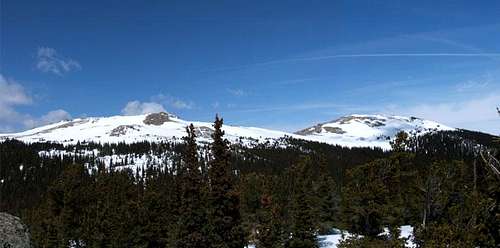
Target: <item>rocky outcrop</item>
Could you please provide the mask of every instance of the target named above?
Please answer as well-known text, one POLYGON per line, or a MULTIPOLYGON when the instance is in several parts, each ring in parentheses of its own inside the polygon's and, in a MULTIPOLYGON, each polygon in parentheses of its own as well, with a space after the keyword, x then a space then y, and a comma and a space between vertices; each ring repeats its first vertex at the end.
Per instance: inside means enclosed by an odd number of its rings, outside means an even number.
POLYGON ((172 117, 176 117, 165 112, 160 112, 158 113, 154 113, 147 115, 143 122, 147 125, 154 125, 159 126, 166 122, 170 121, 172 117))
POLYGON ((339 127, 334 127, 324 126, 323 129, 328 132, 331 133, 342 134, 347 133, 339 127))
POLYGON ((342 117, 334 121, 334 122, 342 124, 347 124, 352 121, 355 120, 360 121, 358 122, 363 122, 367 125, 371 127, 380 127, 385 125, 385 123, 386 119, 373 116, 344 116, 346 117, 342 117))
POLYGON ((131 125, 121 125, 111 130, 112 131, 108 134, 112 137, 117 137, 128 134, 127 133, 127 130, 132 130, 138 131, 139 129, 140 131, 139 126, 131 125))
POLYGON ((326 123, 322 123, 312 127, 295 132, 295 134, 302 135, 320 134, 323 130, 330 133, 342 134, 346 132, 339 127, 336 127, 322 126, 326 123))
POLYGON ((32 247, 30 234, 28 229, 26 225, 24 225, 18 217, 5 213, 0 213, 0 248, 30 248, 32 247))

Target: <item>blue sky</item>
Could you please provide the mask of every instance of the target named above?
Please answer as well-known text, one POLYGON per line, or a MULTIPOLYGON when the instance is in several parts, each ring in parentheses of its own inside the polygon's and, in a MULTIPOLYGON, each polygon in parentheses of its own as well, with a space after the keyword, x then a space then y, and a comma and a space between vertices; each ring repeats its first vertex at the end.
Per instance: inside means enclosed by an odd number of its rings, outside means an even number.
POLYGON ((51 1, 1 0, 0 5, 0 132, 16 131, 71 117, 131 114, 164 109, 185 119, 211 121, 216 113, 220 113, 229 124, 263 127, 291 131, 353 113, 380 113, 418 116, 442 122, 451 126, 500 133, 500 120, 494 108, 500 104, 500 1, 340 1, 127 1, 51 1))

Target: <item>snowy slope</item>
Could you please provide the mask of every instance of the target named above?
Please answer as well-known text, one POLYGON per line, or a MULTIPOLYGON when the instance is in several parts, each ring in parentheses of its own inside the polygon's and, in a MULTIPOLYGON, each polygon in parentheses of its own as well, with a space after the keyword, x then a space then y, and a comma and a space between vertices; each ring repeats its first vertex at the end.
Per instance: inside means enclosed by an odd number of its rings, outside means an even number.
POLYGON ((295 134, 307 137, 307 139, 323 142, 337 144, 350 147, 357 146, 361 146, 380 147, 386 149, 390 149, 389 141, 400 131, 404 131, 411 134, 421 135, 429 132, 445 130, 453 130, 453 128, 440 124, 436 122, 413 117, 378 115, 349 115, 330 122, 322 123, 316 125, 296 132, 295 134))
MULTIPOLYGON (((18 133, 10 134, 0 134, 0 139, 12 138, 27 142, 38 142, 49 141, 67 144, 74 144, 78 142, 91 141, 105 143, 115 143, 122 142, 131 143, 141 141, 179 140, 186 135, 186 126, 192 123, 196 128, 197 135, 199 141, 210 141, 210 135, 213 130, 212 123, 192 121, 184 121, 175 116, 165 113, 154 113, 154 114, 130 116, 94 117, 70 120, 44 126, 18 133)), ((232 142, 240 141, 240 137, 245 137, 243 141, 250 142, 254 140, 260 140, 273 139, 285 136, 287 133, 251 127, 240 127, 224 125, 223 129, 226 133, 225 137, 232 142)))
MULTIPOLYGON (((10 134, 0 134, 0 139, 12 138, 27 142, 40 142, 49 141, 67 144, 74 144, 78 142, 92 141, 103 143, 131 142, 145 141, 180 140, 185 134, 185 127, 191 123, 195 125, 199 142, 209 142, 213 130, 212 123, 193 121, 186 121, 167 113, 154 113, 145 115, 129 116, 95 117, 70 120, 44 126, 18 133, 10 134)), ((389 141, 398 131, 403 130, 412 133, 424 133, 437 130, 448 130, 453 129, 435 122, 409 117, 374 115, 350 115, 331 122, 323 123, 314 126, 297 132, 295 134, 259 128, 224 125, 223 128, 229 141, 247 143, 272 141, 285 136, 352 147, 361 146, 380 147, 386 149, 390 148, 389 141)))
MULTIPOLYGON (((320 247, 325 248, 337 248, 341 241, 342 241, 349 237, 353 236, 352 234, 346 231, 342 231, 337 229, 337 233, 329 235, 321 235, 317 237, 320 247)), ((413 233, 413 227, 408 225, 400 226, 400 238, 405 238, 406 242, 405 247, 410 248, 416 247, 413 241, 414 236, 413 233)), ((387 235, 390 233, 386 227, 383 232, 379 235, 387 235)), ((250 245, 246 248, 255 248, 255 245, 250 245)))

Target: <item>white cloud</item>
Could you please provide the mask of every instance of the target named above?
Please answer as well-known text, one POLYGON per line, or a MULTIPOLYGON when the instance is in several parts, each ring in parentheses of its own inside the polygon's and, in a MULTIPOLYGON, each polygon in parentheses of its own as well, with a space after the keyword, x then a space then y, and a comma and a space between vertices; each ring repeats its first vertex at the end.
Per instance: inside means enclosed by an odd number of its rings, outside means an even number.
POLYGON ((58 122, 64 120, 69 120, 72 118, 70 114, 66 111, 61 109, 57 109, 49 112, 41 117, 40 120, 42 124, 46 124, 58 122))
POLYGON ((67 58, 59 54, 55 49, 47 47, 39 47, 37 53, 37 57, 36 68, 41 71, 55 74, 61 76, 69 72, 76 70, 80 70, 81 66, 79 62, 70 58, 67 58))
POLYGON ((24 126, 28 128, 32 128, 45 125, 59 122, 65 120, 69 120, 72 118, 70 114, 66 111, 61 109, 57 109, 57 110, 50 111, 46 114, 38 118, 34 118, 29 116, 26 116, 25 120, 23 122, 24 126))
POLYGON ((121 112, 124 115, 138 115, 150 113, 161 112, 167 112, 165 106, 175 109, 191 109, 195 106, 193 102, 189 101, 185 101, 170 95, 159 94, 150 98, 150 102, 143 102, 136 100, 128 102, 121 112))
POLYGON ((493 93, 491 94, 480 98, 457 102, 446 102, 438 104, 424 104, 415 106, 405 110, 406 109, 399 110, 400 114, 405 115, 412 115, 446 124, 454 127, 481 131, 496 134, 500 134, 500 118, 495 108, 500 105, 500 93, 493 93))
POLYGON ((15 109, 16 106, 24 105, 28 105, 32 103, 32 98, 25 92, 24 87, 15 81, 14 80, 5 78, 4 76, 0 74, 0 121, 5 130, 8 124, 13 124, 19 122, 24 118, 22 114, 18 113, 15 109))
POLYGON ((24 89, 22 85, 11 79, 7 79, 0 74, 0 105, 23 105, 30 104, 32 101, 31 97, 26 94, 24 89))
POLYGON ((137 101, 134 101, 128 102, 121 112, 125 115, 137 115, 150 113, 161 112, 166 112, 165 108, 160 104, 159 103, 151 102, 142 102, 135 100, 137 101))
POLYGON ((23 86, 14 80, 5 78, 4 76, 0 74, 0 132, 12 132, 18 130, 20 127, 25 128, 30 128, 55 122, 65 119, 70 119, 71 117, 68 112, 61 109, 51 111, 39 118, 26 114, 21 113, 16 110, 17 106, 31 105, 33 101, 32 97, 26 92, 23 86))

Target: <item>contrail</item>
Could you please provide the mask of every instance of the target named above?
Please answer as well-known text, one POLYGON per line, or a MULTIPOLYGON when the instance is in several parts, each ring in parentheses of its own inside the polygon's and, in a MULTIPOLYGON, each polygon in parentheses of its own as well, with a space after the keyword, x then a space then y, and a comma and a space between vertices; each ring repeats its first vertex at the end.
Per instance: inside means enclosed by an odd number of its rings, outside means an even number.
POLYGON ((352 58, 375 57, 500 57, 500 53, 375 53, 371 54, 341 54, 324 56, 310 57, 295 58, 282 60, 278 60, 261 63, 258 64, 282 63, 289 62, 309 61, 330 59, 341 58, 352 58))
POLYGON ((275 60, 264 62, 245 65, 228 67, 220 68, 213 70, 208 71, 216 71, 236 69, 241 69, 250 67, 255 66, 261 66, 278 64, 294 62, 300 62, 313 61, 333 59, 348 58, 366 58, 389 57, 491 57, 500 57, 500 53, 369 53, 365 54, 340 54, 323 56, 311 57, 302 57, 286 59, 279 60, 275 60))

